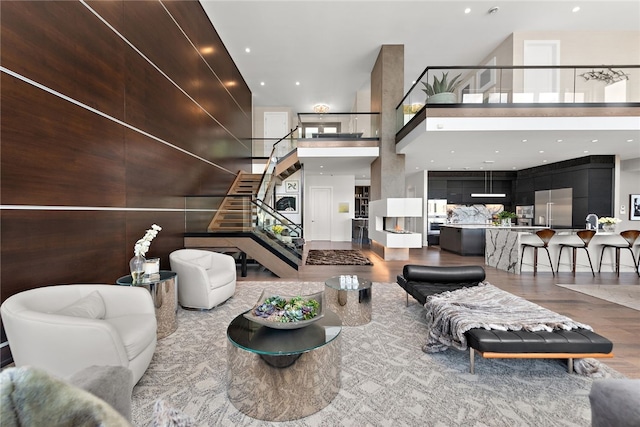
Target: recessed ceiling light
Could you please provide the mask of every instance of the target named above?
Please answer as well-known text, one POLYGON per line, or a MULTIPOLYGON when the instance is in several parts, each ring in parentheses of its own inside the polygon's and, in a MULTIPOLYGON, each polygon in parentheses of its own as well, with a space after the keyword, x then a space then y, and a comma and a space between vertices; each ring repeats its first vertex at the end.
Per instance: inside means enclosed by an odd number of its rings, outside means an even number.
POLYGON ((209 46, 201 48, 200 52, 203 54, 209 54, 214 52, 214 48, 209 46))
POLYGON ((429 161, 432 163, 435 161, 433 159, 429 161))
POLYGON ((627 142, 632 142, 635 140, 631 139, 628 139, 627 142))
POLYGON ((252 50, 248 47, 244 49, 246 50, 245 51, 246 53, 250 53, 251 51, 252 50))
POLYGON ((523 143, 529 141, 527 139, 523 139, 522 141, 523 143))
POLYGON ((513 166, 512 169, 515 170, 516 168, 516 166, 513 166))
POLYGON ((590 142, 595 143, 599 142, 598 141, 598 139, 594 139, 590 142))
POLYGON ((416 83, 415 79, 413 82, 412 80, 412 85, 415 85, 416 83))
POLYGON ((584 150, 583 153, 586 154, 590 152, 588 150, 584 150))
POLYGON ((264 80, 263 82, 260 82, 261 87, 262 86, 266 85, 265 84, 264 80))
POLYGON ((558 139, 557 142, 560 143, 564 141, 562 139, 558 139))
POLYGON ((547 161, 548 160, 543 160, 543 163, 546 163, 547 161))
POLYGON ((471 9, 470 8, 466 8, 464 11, 465 14, 469 14, 471 11, 471 9))
POLYGON ((453 150, 451 150, 450 153, 453 154, 456 152, 453 150))
POLYGON ((295 83, 296 86, 299 86, 300 84, 299 80, 298 82, 297 80, 295 83))
POLYGON ((420 167, 415 167, 416 170, 420 169, 418 168, 420 167))
POLYGON ((540 150, 539 152, 540 154, 544 153, 544 150, 540 150))
POLYGON ((574 13, 579 11, 580 9, 580 7, 579 6, 575 6, 572 10, 573 13, 574 11, 574 13))
POLYGON ((320 164, 320 168, 323 168, 325 166, 321 165, 320 164))

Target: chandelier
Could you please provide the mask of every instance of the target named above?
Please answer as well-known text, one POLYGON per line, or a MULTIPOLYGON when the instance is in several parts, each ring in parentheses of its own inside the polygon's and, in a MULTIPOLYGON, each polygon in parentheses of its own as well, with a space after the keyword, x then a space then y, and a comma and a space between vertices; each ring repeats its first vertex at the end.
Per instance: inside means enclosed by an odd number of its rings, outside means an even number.
POLYGON ((624 80, 629 80, 628 74, 625 73, 621 70, 614 70, 611 68, 606 69, 596 70, 592 69, 591 71, 580 74, 578 75, 586 80, 586 81, 591 80, 603 81, 607 84, 615 83, 624 80))
POLYGON ((316 113, 323 114, 328 112, 329 110, 329 106, 325 104, 317 104, 313 107, 313 111, 316 113))

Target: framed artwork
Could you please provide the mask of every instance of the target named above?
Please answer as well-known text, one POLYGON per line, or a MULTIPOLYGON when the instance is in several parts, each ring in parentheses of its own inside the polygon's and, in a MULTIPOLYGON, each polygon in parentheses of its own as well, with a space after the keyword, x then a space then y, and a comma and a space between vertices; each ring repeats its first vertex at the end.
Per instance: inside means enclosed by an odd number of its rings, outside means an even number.
POLYGON ((299 181, 297 180, 289 180, 284 182, 285 192, 288 193, 298 193, 299 191, 299 181))
POLYGON ((276 194, 275 199, 275 203, 276 211, 284 213, 298 213, 298 195, 282 194, 276 194))
MULTIPOLYGON (((484 92, 492 87, 496 84, 496 69, 479 69, 476 75, 476 84, 477 88, 480 93, 484 92)), ((490 61, 485 64, 485 66, 496 66, 496 59, 494 56, 490 61)))
POLYGON ((632 220, 636 220, 640 221, 640 194, 631 194, 630 196, 629 219, 632 220))
POLYGON ((340 202, 338 205, 338 212, 341 213, 348 213, 349 211, 349 202, 340 202))

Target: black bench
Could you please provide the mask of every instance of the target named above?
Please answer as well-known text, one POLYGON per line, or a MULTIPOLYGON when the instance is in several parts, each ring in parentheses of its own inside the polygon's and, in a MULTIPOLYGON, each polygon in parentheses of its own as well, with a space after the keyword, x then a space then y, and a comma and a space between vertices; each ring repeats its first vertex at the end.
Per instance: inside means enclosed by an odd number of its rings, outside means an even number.
MULTIPOLYGON (((470 353, 470 372, 474 374, 474 356, 476 352, 486 358, 559 358, 568 360, 568 371, 573 372, 573 358, 608 358, 613 357, 611 341, 591 331, 584 329, 544 331, 537 332, 523 331, 508 331, 477 329, 471 329, 465 333, 470 353)), ((485 279, 485 270, 480 266, 438 266, 404 265, 403 274, 397 276, 397 282, 407 293, 406 305, 410 295, 424 306, 428 296, 472 286, 476 286, 485 279)))
POLYGON ((611 341, 591 331, 584 329, 541 331, 534 332, 528 331, 509 331, 478 329, 471 329, 465 333, 470 355, 470 373, 474 374, 474 356, 476 352, 487 358, 552 358, 568 360, 568 373, 573 372, 573 358, 609 358, 613 357, 612 349, 613 345, 611 341))
POLYGON ((452 291, 466 287, 476 286, 486 278, 484 268, 480 266, 435 266, 413 265, 405 265, 403 269, 403 274, 397 276, 397 282, 407 293, 406 305, 408 306, 408 296, 410 295, 414 298, 422 305, 424 305, 428 296, 441 293, 447 291, 452 291))

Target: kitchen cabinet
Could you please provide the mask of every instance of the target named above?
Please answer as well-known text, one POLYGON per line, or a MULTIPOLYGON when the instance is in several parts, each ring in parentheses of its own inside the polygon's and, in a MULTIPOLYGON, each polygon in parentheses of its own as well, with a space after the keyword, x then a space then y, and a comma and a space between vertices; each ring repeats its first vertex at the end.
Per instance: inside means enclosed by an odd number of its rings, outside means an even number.
POLYGON ((483 256, 485 249, 485 228, 477 227, 470 228, 466 227, 445 225, 440 228, 440 238, 439 243, 441 249, 461 255, 466 256, 483 256))

